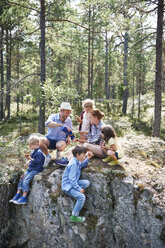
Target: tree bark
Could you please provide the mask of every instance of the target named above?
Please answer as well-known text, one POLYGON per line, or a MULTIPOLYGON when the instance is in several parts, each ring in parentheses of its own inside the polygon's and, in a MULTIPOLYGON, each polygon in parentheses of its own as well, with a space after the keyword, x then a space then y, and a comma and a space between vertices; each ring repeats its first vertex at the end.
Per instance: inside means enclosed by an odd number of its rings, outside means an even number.
POLYGON ((127 108, 128 92, 128 88, 127 73, 127 65, 128 49, 128 34, 126 31, 124 38, 124 83, 123 98, 123 103, 122 112, 125 116, 127 112, 127 108))
POLYGON ((10 32, 10 36, 9 33, 8 26, 6 29, 6 78, 7 84, 6 93, 7 91, 6 96, 6 104, 7 114, 6 119, 9 119, 10 117, 10 109, 11 95, 10 97, 11 91, 11 84, 10 80, 11 76, 11 30, 10 32))
MULTIPOLYGON (((16 63, 17 67, 16 65, 17 71, 17 80, 19 80, 20 65, 20 59, 19 44, 19 38, 18 40, 17 49, 16 53, 17 51, 17 65, 16 63)), ((19 113, 19 109, 20 97, 20 93, 17 92, 17 116, 19 113)), ((20 85, 16 86, 19 87, 19 86, 20 85)))
MULTIPOLYGON (((93 99, 93 73, 94 59, 94 32, 92 32, 92 38, 91 36, 92 40, 92 45, 91 43, 92 48, 91 46, 92 49, 91 54, 92 52, 91 65, 91 99, 93 99)), ((93 7, 92 20, 92 31, 94 31, 93 25, 94 19, 94 9, 93 7)))
POLYGON ((90 98, 91 94, 90 87, 91 81, 90 72, 91 74, 90 65, 91 59, 90 57, 91 53, 90 55, 91 51, 90 47, 91 45, 91 29, 90 31, 91 25, 91 10, 89 5, 89 15, 88 17, 89 19, 88 18, 89 22, 88 20, 89 24, 88 41, 88 98, 90 98))
POLYGON ((109 99, 109 94, 108 79, 108 40, 107 35, 107 31, 106 29, 106 33, 105 46, 106 53, 105 56, 105 91, 106 99, 109 99))
POLYGON ((45 134, 45 102, 44 89, 43 89, 45 82, 46 75, 45 68, 45 0, 40 0, 40 5, 41 9, 40 16, 40 27, 41 33, 40 50, 41 68, 41 77, 40 94, 40 99, 39 116, 39 133, 45 134))
POLYGON ((1 87, 0 102, 0 120, 3 120, 4 116, 4 63, 3 58, 4 60, 3 55, 3 37, 4 31, 2 25, 1 27, 0 43, 0 65, 1 81, 1 87))
POLYGON ((161 119, 161 112, 162 94, 161 84, 162 82, 162 45, 163 27, 163 14, 164 4, 164 0, 159 0, 158 2, 158 6, 157 25, 157 29, 156 48, 156 67, 155 86, 155 101, 154 120, 154 124, 153 135, 157 137, 161 136, 160 135, 161 119))

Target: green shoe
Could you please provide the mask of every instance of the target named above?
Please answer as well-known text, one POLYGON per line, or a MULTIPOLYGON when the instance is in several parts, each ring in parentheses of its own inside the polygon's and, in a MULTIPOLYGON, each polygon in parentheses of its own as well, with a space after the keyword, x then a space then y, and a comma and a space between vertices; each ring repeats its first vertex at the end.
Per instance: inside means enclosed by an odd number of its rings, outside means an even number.
POLYGON ((72 215, 70 218, 70 221, 73 222, 82 223, 86 220, 85 217, 77 216, 72 215))
POLYGON ((115 165, 118 165, 119 163, 119 161, 118 160, 114 160, 109 163, 107 164, 109 165, 113 165, 111 166, 115 165))
POLYGON ((105 162, 109 162, 112 161, 112 158, 109 156, 101 161, 105 162))

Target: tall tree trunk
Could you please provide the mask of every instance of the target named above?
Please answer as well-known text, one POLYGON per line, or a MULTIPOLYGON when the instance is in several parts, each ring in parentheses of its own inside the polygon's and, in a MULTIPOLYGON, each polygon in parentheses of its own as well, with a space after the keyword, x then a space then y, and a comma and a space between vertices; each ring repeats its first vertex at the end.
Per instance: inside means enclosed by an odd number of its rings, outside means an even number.
POLYGON ((108 48, 109 52, 108 61, 109 59, 108 68, 108 86, 109 98, 110 100, 111 94, 110 96, 111 90, 110 91, 111 87, 111 78, 112 74, 111 67, 111 51, 110 46, 109 44, 109 50, 108 48))
POLYGON ((142 76, 143 78, 142 68, 143 64, 142 66, 143 60, 142 51, 143 45, 141 41, 140 48, 140 52, 141 56, 140 58, 139 65, 138 80, 138 120, 140 120, 141 104, 141 100, 142 84, 142 76))
POLYGON ((90 85, 91 81, 90 72, 91 74, 90 67, 91 57, 90 59, 91 51, 91 9, 89 5, 89 12, 88 21, 89 25, 88 40, 88 98, 92 97, 91 96, 90 85))
POLYGON ((165 40, 163 40, 163 53, 162 57, 163 55, 162 60, 162 92, 164 92, 165 90, 165 40))
POLYGON ((127 109, 128 92, 128 88, 127 73, 127 65, 128 49, 128 34, 126 31, 124 38, 124 83, 123 98, 123 103, 122 112, 125 116, 126 115, 127 109))
POLYGON ((138 74, 138 88, 139 86, 138 91, 138 120, 140 120, 141 105, 141 87, 142 81, 142 77, 141 73, 142 75, 141 68, 141 63, 140 65, 140 70, 138 74))
POLYGON ((154 120, 154 124, 153 135, 157 137, 161 136, 160 135, 161 119, 161 112, 162 92, 161 88, 162 78, 162 44, 163 26, 163 14, 164 4, 164 0, 159 0, 158 3, 158 7, 157 26, 157 30, 156 49, 156 68, 155 87, 155 101, 154 120))
MULTIPOLYGON (((20 60, 19 45, 19 41, 18 39, 17 50, 17 80, 19 80, 19 76, 20 66, 20 60)), ((17 116, 19 113, 19 108, 20 96, 20 92, 17 92, 17 116)), ((19 85, 16 86, 19 87, 19 85)))
POLYGON ((132 103, 131 116, 132 120, 134 117, 134 112, 135 98, 135 73, 133 68, 133 77, 132 81, 133 79, 132 93, 132 103))
POLYGON ((91 56, 92 54, 91 61, 91 99, 93 99, 93 80, 94 76, 93 75, 94 61, 94 34, 92 31, 92 37, 91 52, 91 56))
POLYGON ((4 66, 3 62, 4 64, 3 57, 3 37, 4 31, 2 25, 1 27, 0 42, 0 65, 1 81, 1 86, 0 101, 0 120, 3 120, 4 116, 4 103, 3 105, 4 101, 4 66))
POLYGON ((46 76, 45 67, 45 0, 40 0, 40 5, 41 9, 40 16, 40 24, 41 34, 40 49, 41 67, 41 82, 40 89, 41 87, 40 94, 40 101, 39 118, 39 133, 45 134, 45 99, 43 86, 44 86, 46 76))
POLYGON ((10 80, 11 76, 11 30, 10 33, 10 37, 9 35, 9 31, 7 26, 6 31, 6 80, 7 82, 6 93, 7 91, 6 96, 6 104, 7 114, 6 119, 9 119, 10 117, 10 109, 11 95, 10 97, 11 91, 10 93, 11 89, 11 84, 10 80))
POLYGON ((107 31, 106 29, 106 33, 105 46, 105 52, 106 50, 105 57, 105 89, 106 99, 109 99, 109 94, 108 79, 108 40, 107 35, 107 31))

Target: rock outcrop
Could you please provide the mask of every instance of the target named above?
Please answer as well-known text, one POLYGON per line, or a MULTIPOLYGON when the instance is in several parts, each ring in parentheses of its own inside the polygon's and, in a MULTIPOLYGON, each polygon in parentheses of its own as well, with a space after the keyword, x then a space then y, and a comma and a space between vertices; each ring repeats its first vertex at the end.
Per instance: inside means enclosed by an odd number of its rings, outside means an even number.
POLYGON ((28 204, 23 206, 8 203, 15 193, 19 177, 22 172, 23 158, 23 154, 27 149, 24 145, 24 138, 18 138, 17 143, 9 144, 7 148, 5 146, 1 148, 4 156, 1 158, 0 177, 0 248, 109 248, 165 248, 165 170, 164 165, 165 153, 165 142, 157 138, 149 137, 142 135, 137 136, 133 134, 128 134, 120 140, 125 151, 125 156, 120 162, 120 166, 111 167, 97 158, 92 158, 87 168, 83 170, 82 177, 89 179, 91 183, 90 187, 86 191, 86 202, 81 214, 86 217, 86 222, 80 224, 70 223, 69 218, 75 201, 61 191, 61 178, 64 169, 53 164, 53 163, 40 174, 35 177, 31 185, 31 189, 28 198, 28 204), (22 156, 16 156, 21 151, 22 156))
MULTIPOLYGON (((161 248, 165 247, 165 212, 163 207, 155 205, 152 192, 146 188, 140 188, 133 177, 127 175, 125 169, 121 166, 110 168, 99 159, 93 158, 89 164, 88 168, 83 170, 82 177, 90 180, 91 184, 86 193, 86 202, 82 213, 87 219, 85 223, 81 224, 70 223, 69 218, 74 202, 71 198, 65 195, 61 190, 61 177, 64 169, 51 165, 43 172, 34 178, 26 207, 5 203, 10 213, 9 222, 6 221, 6 236, 1 243, 1 247, 20 248, 18 247, 27 248, 80 248, 95 248, 145 248, 153 248, 157 247, 161 248), (12 232, 7 237, 8 231, 12 232)), ((7 193, 6 197, 2 197, 7 199, 11 194, 7 193)))

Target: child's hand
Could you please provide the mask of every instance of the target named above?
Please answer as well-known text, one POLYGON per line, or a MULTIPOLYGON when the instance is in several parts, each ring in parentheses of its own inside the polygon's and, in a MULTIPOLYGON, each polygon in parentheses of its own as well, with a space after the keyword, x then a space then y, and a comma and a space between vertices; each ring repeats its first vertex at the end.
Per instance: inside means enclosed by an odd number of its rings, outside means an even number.
POLYGON ((80 138, 75 138, 75 141, 78 142, 82 143, 86 143, 86 140, 78 139, 80 138))
POLYGON ((80 117, 76 115, 77 116, 75 116, 77 121, 81 123, 82 121, 80 117))
POLYGON ((24 155, 26 159, 30 159, 31 157, 31 155, 30 154, 26 154, 24 155))
POLYGON ((69 136, 66 138, 66 144, 69 145, 70 145, 71 139, 69 136))
POLYGON ((84 194, 86 192, 84 191, 86 190, 82 189, 79 191, 84 194))
POLYGON ((90 151, 88 151, 87 154, 87 158, 89 159, 95 155, 90 151))
POLYGON ((88 133, 87 131, 79 131, 79 133, 85 134, 89 134, 88 133))

